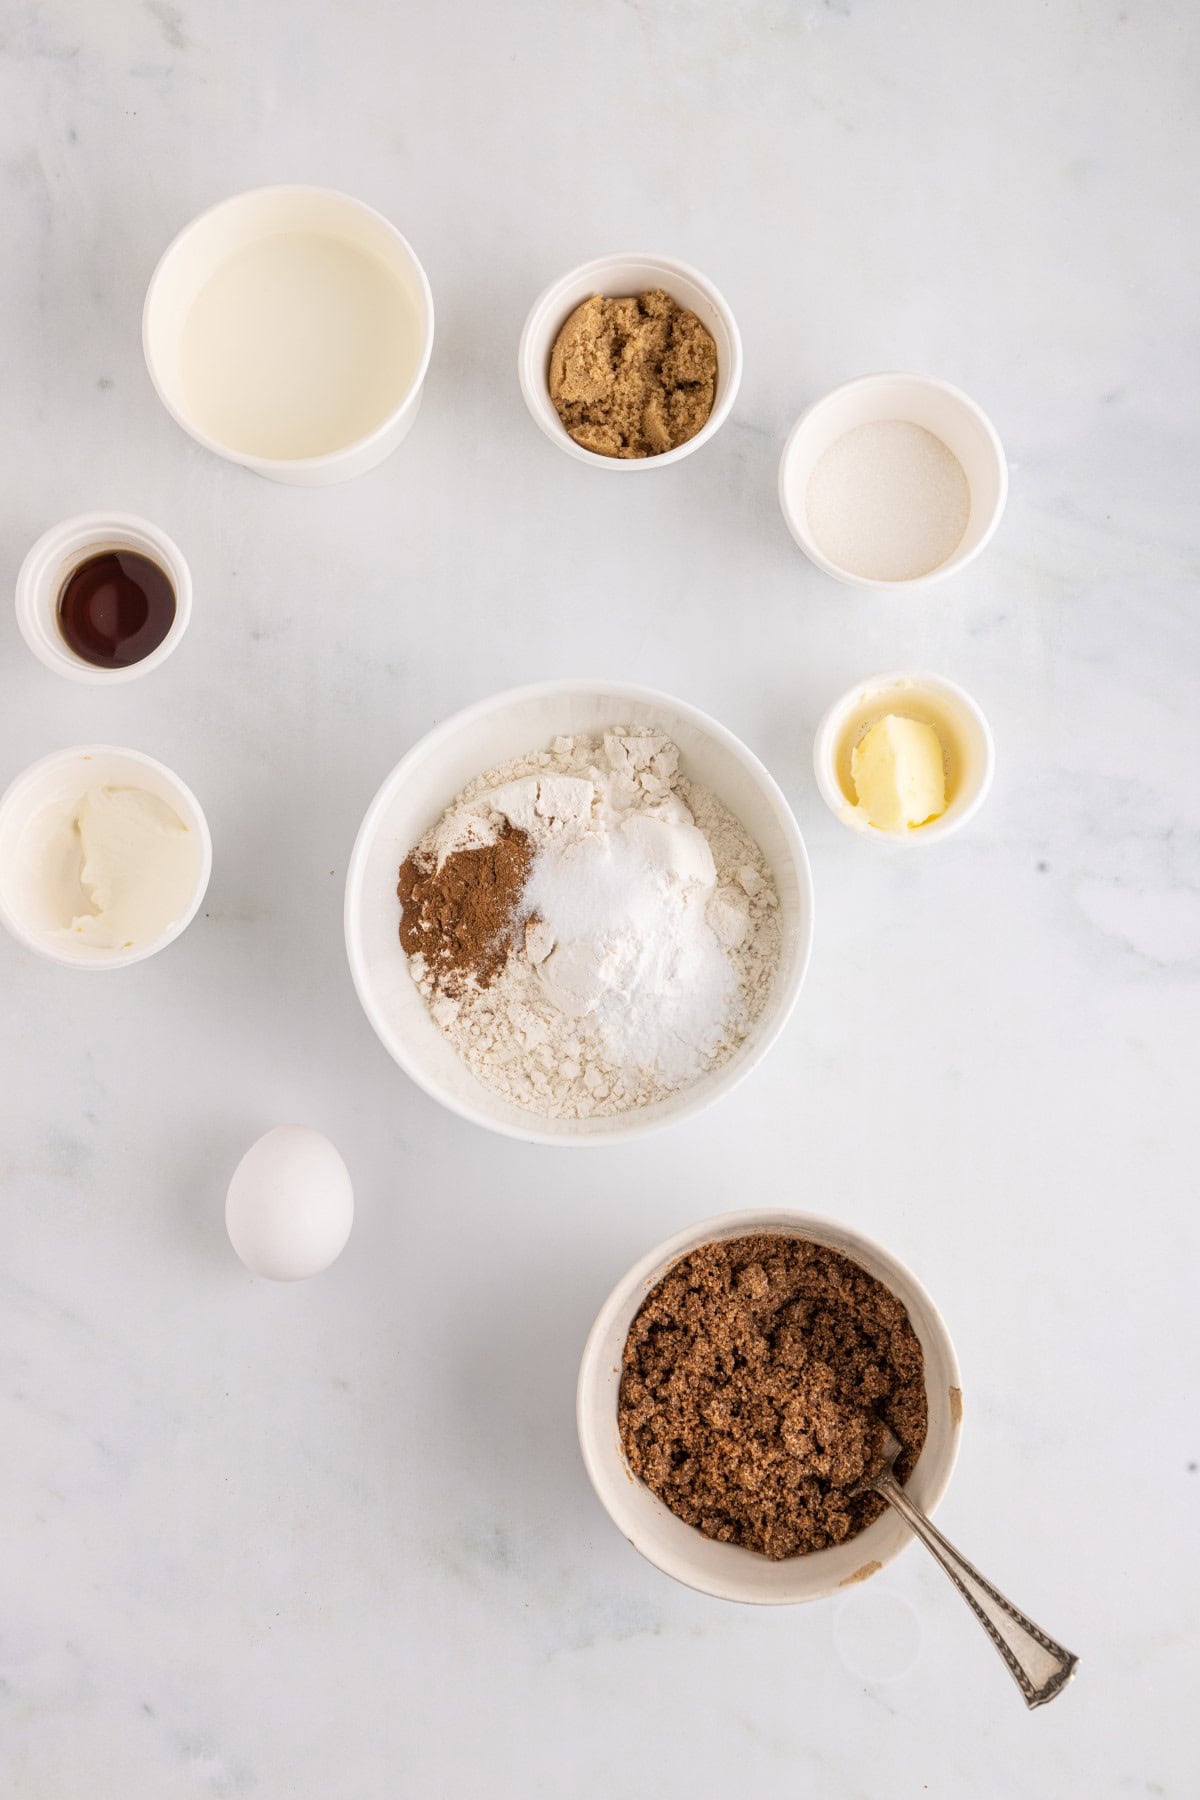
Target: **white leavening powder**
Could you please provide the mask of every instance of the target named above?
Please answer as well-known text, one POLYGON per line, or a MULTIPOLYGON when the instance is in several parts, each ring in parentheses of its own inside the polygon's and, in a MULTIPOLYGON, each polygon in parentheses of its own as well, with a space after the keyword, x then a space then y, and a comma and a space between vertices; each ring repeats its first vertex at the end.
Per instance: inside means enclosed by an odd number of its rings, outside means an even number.
POLYGON ((867 422, 846 432, 823 453, 810 474, 805 499, 808 527, 815 544, 831 562, 850 573, 876 580, 912 580, 932 572, 955 552, 966 530, 970 511, 970 489, 963 467, 942 440, 922 427, 904 420, 867 422))
POLYGON ((440 863, 454 851, 492 842, 505 821, 528 833, 536 853, 522 903, 530 916, 523 943, 487 988, 469 980, 452 994, 438 990, 420 956, 411 965, 436 1021, 477 1076, 509 1099, 545 1116, 579 1118, 622 1112, 663 1098, 731 1057, 765 1004, 780 956, 778 898, 761 853, 737 820, 708 792, 682 777, 676 746, 660 733, 614 728, 603 735, 556 739, 553 746, 486 773, 469 785, 416 850, 440 863))
POLYGON ((606 833, 591 833, 564 848, 552 844, 540 852, 525 891, 525 901, 538 915, 527 934, 527 951, 548 998, 567 1016, 588 1019, 613 1067, 650 1067, 664 1080, 681 1081, 694 1077, 723 1040, 739 999, 733 965, 707 914, 718 881, 710 848, 679 800, 674 818, 633 811, 606 833))

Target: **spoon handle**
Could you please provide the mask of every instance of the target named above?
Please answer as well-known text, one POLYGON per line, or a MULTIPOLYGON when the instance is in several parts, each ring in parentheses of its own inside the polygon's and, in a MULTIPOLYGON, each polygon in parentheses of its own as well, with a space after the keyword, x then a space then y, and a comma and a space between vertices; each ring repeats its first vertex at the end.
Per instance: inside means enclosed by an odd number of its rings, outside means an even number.
POLYGON ((946 1573, 975 1614, 1016 1681, 1029 1708, 1037 1707, 1054 1699, 1070 1681, 1079 1659, 1052 1639, 990 1584, 953 1546, 910 1499, 890 1471, 885 1471, 873 1485, 895 1510, 899 1512, 946 1573))

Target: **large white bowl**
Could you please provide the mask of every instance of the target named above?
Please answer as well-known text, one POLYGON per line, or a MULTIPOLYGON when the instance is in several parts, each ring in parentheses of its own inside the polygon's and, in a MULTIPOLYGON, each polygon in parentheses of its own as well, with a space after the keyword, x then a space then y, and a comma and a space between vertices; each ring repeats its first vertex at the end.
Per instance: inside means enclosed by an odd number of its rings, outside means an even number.
POLYGON ((864 1531, 843 1545, 780 1561, 708 1538, 673 1514, 630 1470, 620 1440, 617 1411, 622 1357, 630 1326, 642 1303, 673 1263, 705 1243, 759 1233, 787 1234, 808 1239, 837 1250, 871 1273, 902 1301, 924 1352, 928 1413, 927 1439, 905 1489, 926 1513, 933 1513, 949 1482, 958 1451, 962 1414, 961 1380, 951 1338, 936 1306, 910 1271, 879 1244, 839 1223, 788 1210, 730 1212, 688 1227, 652 1250, 623 1277, 601 1308, 583 1353, 577 1388, 577 1423, 583 1460, 598 1497, 620 1531, 648 1561, 680 1582, 717 1598, 765 1604, 792 1604, 821 1598, 873 1576, 913 1540, 909 1528, 891 1508, 864 1531))
POLYGON ((351 858, 346 884, 345 927, 349 963, 359 998, 380 1039, 399 1065, 435 1099, 474 1123, 529 1142, 574 1145, 611 1144, 693 1116, 730 1089, 764 1056, 787 1020, 803 982, 812 941, 813 897, 809 862, 799 830, 783 794, 758 759, 726 729, 696 709, 655 690, 618 683, 559 681, 503 692, 452 717, 419 741, 388 776, 366 812, 351 858), (779 892, 783 945, 773 989, 747 1040, 725 1064, 663 1102, 613 1116, 586 1120, 550 1119, 511 1103, 479 1082, 432 1020, 399 943, 398 867, 463 786, 491 767, 549 744, 557 734, 598 733, 617 724, 661 728, 678 744, 687 775, 713 791, 744 825, 762 850, 779 892))

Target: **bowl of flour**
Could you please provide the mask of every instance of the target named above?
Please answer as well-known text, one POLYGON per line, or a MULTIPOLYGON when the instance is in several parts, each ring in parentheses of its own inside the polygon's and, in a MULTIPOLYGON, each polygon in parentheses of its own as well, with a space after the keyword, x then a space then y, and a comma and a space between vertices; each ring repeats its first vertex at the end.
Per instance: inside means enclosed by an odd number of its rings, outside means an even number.
POLYGON ((812 940, 813 886, 803 840, 786 800, 760 761, 718 722, 668 695, 624 684, 556 682, 504 692, 452 717, 419 741, 388 776, 367 811, 351 858, 344 903, 347 949, 358 998, 392 1058, 432 1097, 474 1123, 530 1142, 589 1145, 621 1141, 694 1115, 735 1086, 766 1053, 787 1020, 803 982, 812 940))

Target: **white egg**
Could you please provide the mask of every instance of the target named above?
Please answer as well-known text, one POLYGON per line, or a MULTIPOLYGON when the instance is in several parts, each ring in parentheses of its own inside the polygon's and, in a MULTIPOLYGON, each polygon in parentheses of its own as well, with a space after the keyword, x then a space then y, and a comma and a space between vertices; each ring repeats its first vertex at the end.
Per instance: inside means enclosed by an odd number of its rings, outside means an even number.
POLYGON ((226 1223, 229 1237, 241 1261, 254 1273, 280 1282, 304 1279, 323 1271, 337 1258, 348 1238, 353 1220, 353 1192, 348 1169, 334 1145, 320 1133, 303 1125, 280 1125, 265 1134, 246 1152, 234 1173, 227 1192, 226 1223))

